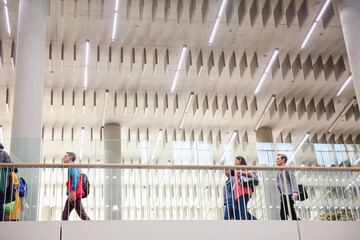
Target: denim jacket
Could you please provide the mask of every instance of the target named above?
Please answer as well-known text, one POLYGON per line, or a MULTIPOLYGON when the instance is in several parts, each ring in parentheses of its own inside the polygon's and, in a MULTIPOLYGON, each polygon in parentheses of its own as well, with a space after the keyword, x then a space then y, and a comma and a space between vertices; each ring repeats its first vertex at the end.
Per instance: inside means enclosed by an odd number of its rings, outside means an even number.
POLYGON ((225 205, 234 201, 234 190, 233 192, 234 186, 234 178, 232 175, 231 177, 227 179, 226 183, 223 188, 224 198, 224 205, 225 205))

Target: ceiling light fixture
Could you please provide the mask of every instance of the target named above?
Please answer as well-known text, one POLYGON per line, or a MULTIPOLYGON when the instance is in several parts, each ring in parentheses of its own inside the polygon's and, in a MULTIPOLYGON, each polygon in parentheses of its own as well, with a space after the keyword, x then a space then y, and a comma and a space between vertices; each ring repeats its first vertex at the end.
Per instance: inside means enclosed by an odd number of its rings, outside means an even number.
POLYGON ((299 144, 296 148, 289 161, 288 160, 288 164, 289 166, 290 162, 292 162, 295 156, 304 143, 307 141, 310 135, 310 134, 311 133, 307 132, 299 144))
POLYGON ((90 40, 86 40, 85 43, 85 66, 84 73, 85 71, 84 76, 84 89, 87 89, 88 76, 88 72, 89 56, 90 40))
POLYGON ((349 100, 349 101, 345 106, 342 111, 341 111, 337 117, 330 126, 328 132, 328 133, 332 132, 335 127, 340 121, 345 114, 354 103, 355 101, 356 103, 356 97, 354 97, 349 100))
POLYGON ((114 15, 113 28, 112 32, 112 36, 111 40, 114 41, 115 41, 116 35, 117 24, 118 12, 119 0, 116 0, 115 4, 114 15))
POLYGON ((194 96, 194 94, 195 93, 191 92, 186 106, 185 111, 182 118, 179 129, 182 130, 183 128, 184 121, 185 119, 191 104, 194 96))
POLYGON ((8 5, 7 0, 4 0, 4 5, 6 18, 8 33, 9 36, 11 36, 11 32, 10 21, 9 16, 8 5))
POLYGON ((186 45, 183 45, 180 56, 179 61, 177 65, 176 71, 175 74, 172 85, 171 90, 171 92, 174 92, 176 87, 177 81, 179 77, 179 72, 186 55, 187 47, 186 45))
POLYGON ((271 106, 274 101, 275 101, 276 97, 275 95, 272 95, 265 108, 264 111, 263 111, 261 116, 258 121, 254 130, 257 131, 259 129, 260 125, 265 117, 271 106))
POLYGON ((153 151, 151 158, 151 161, 153 161, 155 157, 157 149, 158 146, 160 142, 160 137, 161 139, 163 131, 164 130, 160 129, 159 130, 156 141, 153 151))
POLYGON ((216 17, 214 26, 211 33, 210 38, 208 42, 209 47, 211 45, 212 45, 215 38, 215 36, 217 32, 221 19, 221 17, 225 9, 225 8, 227 1, 228 0, 223 0, 217 14, 217 17, 216 17))
POLYGON ((4 144, 3 131, 3 127, 4 126, 0 125, 0 143, 4 144))
POLYGON ((238 133, 235 129, 224 151, 220 159, 220 162, 223 162, 227 151, 228 151, 231 145, 234 141, 236 137, 238 134, 238 133))
POLYGON ((106 89, 105 94, 105 98, 103 111, 102 122, 102 127, 106 126, 105 125, 105 119, 107 104, 109 91, 110 90, 106 89))
POLYGON ((321 18, 329 4, 331 3, 331 0, 325 0, 316 17, 312 23, 310 28, 306 35, 305 39, 304 40, 301 45, 301 49, 303 49, 307 43, 309 39, 317 24, 321 18))
POLYGON ((81 127, 81 133, 80 148, 80 160, 82 160, 83 156, 83 149, 84 139, 84 135, 85 127, 81 127))
POLYGON ((262 85, 266 78, 269 71, 270 71, 271 67, 279 53, 279 49, 277 48, 276 47, 265 69, 257 86, 255 90, 255 96, 258 93, 262 85))
POLYGON ((349 76, 348 76, 341 88, 337 94, 336 97, 340 96, 341 94, 345 89, 351 81, 353 78, 351 75, 349 76))

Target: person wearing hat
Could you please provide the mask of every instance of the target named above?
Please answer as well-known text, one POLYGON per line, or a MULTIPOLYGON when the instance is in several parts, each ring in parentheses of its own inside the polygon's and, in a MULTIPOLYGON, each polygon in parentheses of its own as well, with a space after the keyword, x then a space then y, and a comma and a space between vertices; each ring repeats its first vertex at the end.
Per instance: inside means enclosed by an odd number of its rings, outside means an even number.
MULTIPOLYGON (((11 163, 11 161, 10 157, 6 151, 4 151, 4 147, 2 143, 0 143, 0 163, 11 163)), ((3 205, 5 201, 4 199, 5 197, 5 193, 0 191, 0 221, 4 221, 4 212, 3 205)), ((1 167, 0 170, 3 170, 2 169, 1 167)), ((0 174, 3 172, 1 171, 1 173, 0 174)))
MULTIPOLYGON (((237 219, 244 220, 257 220, 257 218, 250 214, 247 210, 247 204, 250 199, 251 199, 253 190, 252 191, 252 187, 243 185, 244 184, 240 183, 239 178, 240 174, 247 177, 251 178, 252 176, 252 172, 247 170, 236 170, 235 179, 234 177, 235 186, 234 190, 235 200, 234 208, 236 209, 236 214, 237 219)), ((235 165, 238 166, 243 165, 247 165, 245 159, 241 156, 237 156, 235 159, 235 165)))

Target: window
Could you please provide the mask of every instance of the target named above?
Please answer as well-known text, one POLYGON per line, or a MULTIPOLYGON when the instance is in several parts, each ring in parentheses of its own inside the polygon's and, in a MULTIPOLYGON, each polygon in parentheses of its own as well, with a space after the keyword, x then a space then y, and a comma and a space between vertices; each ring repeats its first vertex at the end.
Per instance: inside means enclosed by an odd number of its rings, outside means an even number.
POLYGON ((141 164, 148 164, 150 160, 149 157, 149 153, 148 148, 149 146, 148 141, 142 141, 140 142, 141 146, 141 164))
POLYGON ((275 155, 274 144, 272 143, 256 143, 256 145, 258 152, 258 156, 259 164, 261 165, 274 166, 275 164, 275 155))
POLYGON ((315 147, 317 161, 318 165, 322 166, 329 167, 334 164, 335 164, 334 157, 332 156, 332 152, 329 144, 314 144, 314 149, 315 147))

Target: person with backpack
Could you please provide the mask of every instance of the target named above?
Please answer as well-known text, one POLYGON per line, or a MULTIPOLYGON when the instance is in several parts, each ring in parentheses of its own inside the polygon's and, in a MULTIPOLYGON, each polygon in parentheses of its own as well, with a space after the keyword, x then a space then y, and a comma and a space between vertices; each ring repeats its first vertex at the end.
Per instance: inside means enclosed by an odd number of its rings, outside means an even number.
MULTIPOLYGON (((5 202, 5 195, 7 184, 7 179, 9 172, 9 168, 0 168, 1 169, 0 176, 0 221, 3 221, 4 219, 4 212, 3 205, 5 202)), ((10 157, 6 151, 4 151, 4 147, 2 143, 0 143, 0 163, 11 163, 11 161, 10 157)))
MULTIPOLYGON (((298 200, 298 191, 297 186, 298 186, 295 175, 293 171, 289 169, 280 169, 277 174, 277 179, 278 187, 280 194, 280 216, 281 220, 287 220, 287 215, 293 220, 301 220, 297 218, 294 206, 294 201, 298 200)), ((284 154, 278 154, 276 161, 277 166, 285 166, 288 157, 284 154)))
MULTIPOLYGON (((252 196, 253 190, 251 186, 247 186, 242 183, 239 179, 241 175, 250 178, 252 177, 252 172, 247 170, 236 170, 235 179, 234 177, 235 186, 234 190, 235 200, 234 207, 236 212, 236 216, 238 220, 257 220, 257 218, 249 213, 247 210, 247 205, 252 196)), ((245 159, 241 156, 237 156, 235 159, 235 165, 238 166, 243 165, 247 165, 245 159)))
MULTIPOLYGON (((84 192, 82 186, 82 180, 79 169, 77 168, 69 168, 68 171, 68 182, 66 183, 68 199, 66 201, 65 206, 62 213, 62 220, 68 220, 68 218, 72 210, 75 208, 76 211, 79 217, 83 220, 90 220, 90 219, 86 213, 81 202, 82 197, 84 196, 84 192)), ((72 152, 67 152, 64 157, 63 159, 64 163, 67 163, 74 164, 75 158, 76 160, 76 155, 72 152)))

